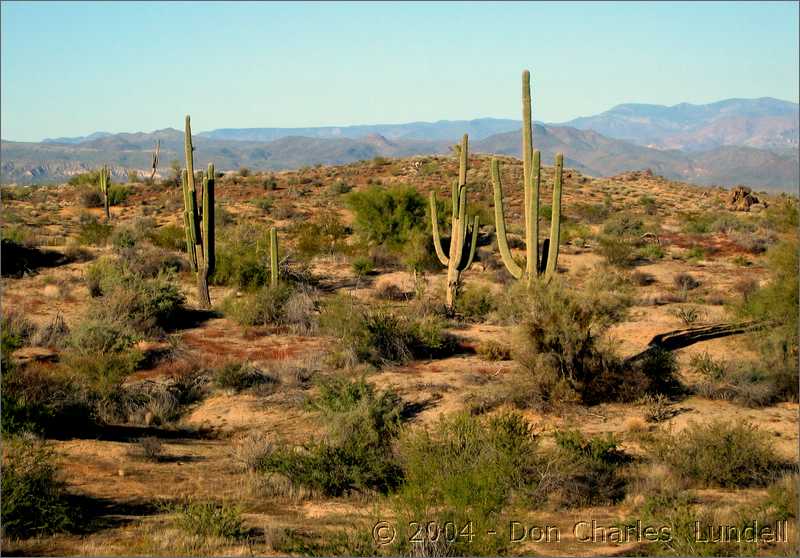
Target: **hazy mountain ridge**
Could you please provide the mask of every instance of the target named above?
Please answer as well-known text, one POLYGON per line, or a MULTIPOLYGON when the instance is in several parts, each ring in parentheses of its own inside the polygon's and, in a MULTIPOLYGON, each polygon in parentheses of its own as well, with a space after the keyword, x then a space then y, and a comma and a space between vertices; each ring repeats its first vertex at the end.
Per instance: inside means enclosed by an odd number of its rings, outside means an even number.
POLYGON ((557 125, 569 126, 584 130, 591 129, 604 135, 659 149, 681 149, 695 151, 706 150, 731 145, 764 149, 797 148, 800 143, 799 104, 766 97, 757 99, 729 99, 709 104, 697 105, 686 103, 670 106, 631 103, 619 105, 598 115, 577 118, 557 125))
MULTIPOLYGON (((798 104, 769 98, 757 99, 730 99, 706 105, 679 104, 671 107, 645 104, 623 104, 596 116, 574 119, 570 125, 535 124, 534 145, 543 152, 544 162, 549 165, 556 151, 565 152, 566 164, 594 176, 612 175, 629 170, 649 169, 668 178, 704 184, 733 185, 743 183, 759 188, 798 189, 798 104)), ((381 156, 397 157, 446 153, 463 133, 469 133, 474 151, 520 156, 519 120, 483 118, 466 121, 417 122, 402 124, 304 128, 219 129, 194 135, 198 165, 213 161, 221 171, 245 166, 257 170, 282 170, 317 164, 334 165, 381 156)), ((155 140, 161 140, 161 172, 168 168, 172 159, 183 160, 183 131, 168 128, 150 132, 109 134, 101 131, 85 137, 48 139, 40 143, 2 141, 0 175, 1 181, 24 183, 62 180, 108 162, 116 175, 124 176, 128 169, 149 170, 155 140)))

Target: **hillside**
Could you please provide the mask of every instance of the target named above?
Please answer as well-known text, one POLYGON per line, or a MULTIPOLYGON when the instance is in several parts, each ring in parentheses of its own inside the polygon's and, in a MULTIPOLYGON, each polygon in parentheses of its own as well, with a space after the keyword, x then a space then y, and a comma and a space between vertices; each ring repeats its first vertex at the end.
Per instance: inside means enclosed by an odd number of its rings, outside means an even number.
MULTIPOLYGON (((451 156, 414 156, 265 173, 227 173, 215 183, 217 267, 210 284, 212 310, 199 308, 196 277, 186 258, 182 191, 170 182, 116 184, 124 190, 106 223, 93 185, 3 189, 3 403, 5 428, 39 428, 40 436, 19 436, 11 449, 30 452, 45 440, 56 456, 64 493, 81 522, 58 533, 17 538, 5 530, 2 551, 9 555, 421 555, 641 556, 691 553, 697 544, 682 526, 709 517, 731 522, 752 517, 773 523, 796 508, 797 412, 796 330, 772 329, 703 337, 646 355, 657 335, 737 322, 736 308, 748 300, 784 304, 775 287, 775 260, 790 263, 797 237, 797 199, 766 195, 748 212, 726 210, 730 192, 668 180, 644 171, 593 179, 568 164, 564 171, 560 253, 553 281, 529 293, 510 276, 499 256, 493 223, 490 156, 474 154, 467 173, 469 211, 480 215, 476 261, 465 273, 455 313, 443 310, 446 272, 431 247, 426 198, 435 191, 444 209, 459 165, 451 156), (475 538, 428 548, 412 540, 404 518, 456 518, 467 505, 475 538), (632 517, 671 529, 671 540, 582 539, 576 522, 593 521, 608 531, 632 517), (278 228, 281 286, 267 287, 267 238, 271 226, 278 228), (526 525, 553 525, 558 539, 510 538, 508 517, 526 525), (584 383, 550 381, 562 361, 584 375, 584 383), (372 203, 355 210, 354 195, 372 203), (697 471, 700 458, 714 465, 697 471)), ((513 255, 524 259, 521 162, 503 155, 504 203, 513 255)), ((798 537, 790 522, 788 540, 743 545, 710 542, 703 553, 717 555, 791 555, 798 537)), ((541 235, 548 234, 554 170, 543 167, 541 235)), ((43 452, 33 461, 4 461, 4 474, 40 471, 50 463, 43 452)), ((538 131, 541 141, 564 141, 577 151, 582 137, 538 131)), ((196 158, 203 161, 214 143, 197 138, 196 158)), ((100 139, 134 147, 143 138, 100 139)))
MULTIPOLYGON (((654 149, 607 137, 595 131, 536 124, 534 134, 535 147, 543 151, 546 161, 551 161, 556 151, 563 151, 569 164, 592 176, 609 176, 630 170, 649 169, 668 178, 704 185, 733 185, 744 184, 760 189, 795 191, 800 183, 797 148, 773 151, 731 146, 698 152, 654 149)), ((110 135, 75 143, 31 143, 3 141, 0 147, 1 158, 0 179, 5 183, 58 182, 106 163, 110 165, 114 176, 124 178, 130 169, 147 173, 156 139, 161 141, 160 176, 167 172, 171 161, 183 157, 182 134, 173 128, 149 133, 126 133, 110 135)), ((242 167, 258 170, 284 170, 319 164, 341 164, 375 158, 447 153, 453 142, 439 139, 394 138, 375 133, 357 138, 289 136, 271 141, 218 138, 226 133, 208 135, 198 134, 196 141, 201 166, 213 161, 219 170, 237 170, 242 167)), ((519 131, 511 131, 471 140, 477 152, 519 156, 519 131)), ((266 136, 256 129, 249 132, 232 134, 237 138, 266 136)))

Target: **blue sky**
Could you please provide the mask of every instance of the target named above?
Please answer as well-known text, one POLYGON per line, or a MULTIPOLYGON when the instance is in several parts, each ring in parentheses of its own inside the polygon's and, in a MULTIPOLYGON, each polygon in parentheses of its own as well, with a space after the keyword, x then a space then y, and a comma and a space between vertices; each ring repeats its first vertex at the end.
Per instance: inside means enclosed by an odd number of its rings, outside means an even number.
POLYGON ((191 113, 196 131, 225 127, 283 127, 407 122, 484 117, 520 118, 519 77, 523 67, 532 70, 535 119, 552 123, 597 113, 623 102, 671 104, 682 102, 704 103, 732 97, 773 97, 798 102, 798 3, 691 2, 679 3, 278 3, 99 3, 7 2, 1 3, 0 104, 3 139, 37 141, 45 137, 82 135, 96 131, 142 131, 181 126, 184 113, 191 113))

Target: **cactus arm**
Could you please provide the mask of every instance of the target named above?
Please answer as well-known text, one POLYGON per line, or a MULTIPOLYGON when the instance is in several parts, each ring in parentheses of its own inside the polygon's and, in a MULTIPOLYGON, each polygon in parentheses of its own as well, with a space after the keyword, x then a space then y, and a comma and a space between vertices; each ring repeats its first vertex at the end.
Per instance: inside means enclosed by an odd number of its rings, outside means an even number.
POLYGON ((188 175, 188 179, 187 186, 190 191, 195 191, 193 157, 193 148, 191 131, 190 116, 186 114, 185 121, 185 152, 186 168, 188 175))
POLYGON ((432 226, 433 243, 437 256, 441 263, 445 266, 449 266, 449 259, 442 248, 441 239, 439 231, 437 211, 435 194, 432 190, 429 197, 430 201, 431 220, 432 226))
POLYGON ((270 230, 270 286, 273 288, 277 287, 279 275, 278 264, 278 248, 277 229, 273 226, 270 230))
POLYGON ((563 165, 563 154, 559 153, 556 156, 552 208, 551 226, 549 248, 549 252, 545 274, 545 279, 548 280, 554 276, 556 271, 560 240, 560 220, 562 187, 563 165))
POLYGON ((523 271, 513 258, 508 245, 507 238, 503 205, 503 199, 499 168, 499 161, 496 159, 492 159, 491 168, 492 179, 494 191, 494 206, 495 212, 496 234, 501 257, 509 273, 516 279, 520 279, 523 275, 523 271))
POLYGON ((209 275, 214 272, 215 266, 215 217, 214 212, 215 204, 214 195, 215 185, 214 166, 211 162, 208 166, 208 171, 203 183, 203 198, 202 202, 203 206, 203 252, 209 275))
POLYGON ((185 122, 185 146, 186 168, 185 191, 187 210, 189 213, 189 221, 192 232, 192 239, 196 244, 200 243, 200 227, 196 195, 195 180, 193 162, 193 149, 191 133, 190 117, 187 114, 185 122))
POLYGON ((463 265, 462 270, 465 271, 469 269, 473 263, 476 251, 478 234, 479 228, 479 216, 475 214, 471 234, 471 240, 470 244, 468 257, 466 263, 463 265))

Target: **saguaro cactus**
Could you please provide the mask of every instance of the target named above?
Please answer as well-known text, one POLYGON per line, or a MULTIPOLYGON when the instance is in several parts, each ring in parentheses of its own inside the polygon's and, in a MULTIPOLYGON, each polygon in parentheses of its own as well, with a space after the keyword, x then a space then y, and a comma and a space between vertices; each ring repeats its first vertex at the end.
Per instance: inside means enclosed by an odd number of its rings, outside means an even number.
POLYGON ((104 201, 104 207, 106 219, 107 221, 110 220, 109 197, 108 193, 109 185, 109 171, 107 165, 103 165, 100 170, 99 177, 99 183, 100 189, 103 195, 104 201))
POLYGON ((270 286, 273 288, 277 287, 279 278, 279 269, 278 264, 279 260, 278 251, 278 245, 277 230, 274 226, 270 228, 270 286))
POLYGON ((540 152, 532 149, 532 139, 530 73, 526 69, 522 75, 522 106, 523 110, 522 147, 524 204, 526 257, 524 268, 514 260, 508 245, 503 207, 503 197, 500 176, 500 165, 498 159, 492 159, 491 168, 494 196, 495 219, 496 223, 498 244, 503 262, 512 276, 519 280, 525 280, 529 286, 534 278, 542 274, 548 279, 556 272, 560 234, 560 219, 563 164, 563 156, 560 152, 556 157, 550 239, 544 240, 541 261, 539 255, 539 196, 541 180, 540 152))
POLYGON ((459 176, 452 189, 452 210, 450 244, 448 256, 444 252, 439 231, 437 213, 437 206, 434 192, 430 192, 430 205, 433 241, 437 256, 442 264, 448 268, 447 279, 446 303, 449 310, 454 311, 455 302, 461 282, 461 273, 470 267, 474 259, 476 249, 479 224, 479 217, 475 215, 470 235, 471 239, 468 245, 466 241, 468 235, 467 226, 467 194, 466 179, 468 159, 468 137, 465 133, 462 139, 459 156, 459 176))
POLYGON ((193 161, 193 150, 191 134, 190 118, 187 114, 185 124, 185 143, 186 167, 182 173, 182 182, 185 207, 184 214, 184 223, 186 235, 187 251, 192 269, 197 273, 198 297, 200 306, 204 308, 210 308, 211 304, 208 286, 208 277, 214 271, 215 263, 215 234, 214 211, 215 206, 214 193, 215 180, 214 165, 210 163, 207 172, 202 178, 202 216, 199 210, 195 181, 193 161))
POLYGON ((152 163, 151 165, 152 169, 150 177, 150 180, 153 180, 159 163, 160 145, 160 138, 156 143, 154 151, 152 157, 152 163))

